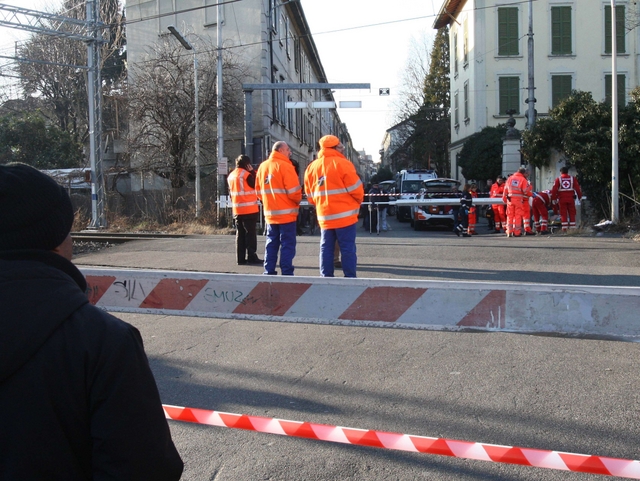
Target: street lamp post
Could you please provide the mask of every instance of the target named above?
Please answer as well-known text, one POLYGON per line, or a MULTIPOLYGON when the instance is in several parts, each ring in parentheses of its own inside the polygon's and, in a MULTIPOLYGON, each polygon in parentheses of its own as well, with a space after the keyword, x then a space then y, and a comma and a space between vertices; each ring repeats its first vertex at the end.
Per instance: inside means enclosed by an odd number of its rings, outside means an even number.
POLYGON ((611 0, 611 44, 612 66, 611 96, 612 112, 612 193, 611 191, 612 202, 611 221, 616 224, 619 220, 619 190, 618 167, 618 143, 619 139, 618 126, 618 102, 617 79, 617 29, 616 0, 611 0))
POLYGON ((199 95, 198 72, 198 65, 196 51, 190 42, 173 26, 168 26, 168 29, 184 47, 187 50, 193 51, 194 73, 194 88, 195 92, 194 96, 195 134, 195 190, 196 212, 196 218, 200 218, 200 206, 201 202, 200 195, 201 191, 200 180, 200 146, 199 123, 199 95))

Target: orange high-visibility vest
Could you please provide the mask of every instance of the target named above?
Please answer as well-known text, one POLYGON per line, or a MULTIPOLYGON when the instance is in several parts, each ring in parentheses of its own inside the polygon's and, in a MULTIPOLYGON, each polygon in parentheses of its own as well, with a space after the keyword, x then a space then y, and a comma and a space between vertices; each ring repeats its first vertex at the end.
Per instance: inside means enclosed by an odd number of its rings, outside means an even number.
POLYGON ((243 215, 256 213, 259 211, 258 200, 255 188, 249 186, 248 181, 250 173, 243 168, 237 168, 230 173, 227 179, 232 205, 233 215, 243 215))
POLYGON ((353 164, 335 149, 331 148, 325 148, 319 151, 318 158, 309 165, 305 173, 305 191, 310 202, 316 205, 316 212, 318 223, 322 229, 334 229, 348 226, 357 223, 360 205, 364 198, 364 188, 353 164))
POLYGON ((298 176, 292 163, 286 156, 277 151, 273 151, 268 159, 260 164, 256 176, 256 189, 258 197, 262 201, 266 223, 271 224, 283 224, 293 222, 297 220, 299 206, 302 196, 302 191, 298 176))

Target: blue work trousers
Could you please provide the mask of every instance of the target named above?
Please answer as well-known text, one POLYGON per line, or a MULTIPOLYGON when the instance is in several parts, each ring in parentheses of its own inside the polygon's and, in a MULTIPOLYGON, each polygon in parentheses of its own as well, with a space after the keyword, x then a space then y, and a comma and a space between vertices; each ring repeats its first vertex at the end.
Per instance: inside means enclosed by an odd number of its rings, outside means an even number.
POLYGON ((356 272, 357 259, 356 250, 356 239, 357 223, 350 226, 334 229, 322 229, 319 260, 320 264, 320 272, 323 277, 334 277, 334 254, 336 239, 340 249, 342 267, 345 277, 356 278, 356 272))
POLYGON ((276 269, 278 258, 278 252, 280 252, 280 267, 282 275, 294 275, 294 269, 293 262, 296 252, 296 230, 297 224, 295 221, 283 224, 267 224, 264 265, 265 269, 264 274, 273 275, 277 274, 276 269))

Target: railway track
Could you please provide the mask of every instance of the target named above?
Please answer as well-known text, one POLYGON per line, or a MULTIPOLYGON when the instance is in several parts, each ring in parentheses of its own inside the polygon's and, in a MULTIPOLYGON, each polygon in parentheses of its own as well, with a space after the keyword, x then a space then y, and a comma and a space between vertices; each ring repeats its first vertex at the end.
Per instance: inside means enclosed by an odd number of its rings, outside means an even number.
POLYGON ((165 239, 166 238, 182 238, 187 236, 183 234, 172 234, 150 233, 112 233, 95 231, 83 231, 81 232, 72 232, 71 235, 73 241, 80 242, 117 243, 123 243, 136 240, 165 239))

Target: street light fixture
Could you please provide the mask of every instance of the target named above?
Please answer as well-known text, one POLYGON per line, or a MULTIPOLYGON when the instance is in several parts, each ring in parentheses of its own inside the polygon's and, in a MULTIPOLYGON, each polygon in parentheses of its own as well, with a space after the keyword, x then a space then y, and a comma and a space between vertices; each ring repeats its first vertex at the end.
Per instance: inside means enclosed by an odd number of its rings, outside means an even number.
POLYGON ((195 134, 195 190, 196 212, 196 218, 200 217, 200 199, 201 195, 200 176, 200 146, 199 123, 199 97, 198 70, 197 53, 193 46, 174 26, 170 25, 168 29, 173 36, 180 42, 185 49, 193 51, 194 73, 194 88, 195 92, 194 96, 195 134))

